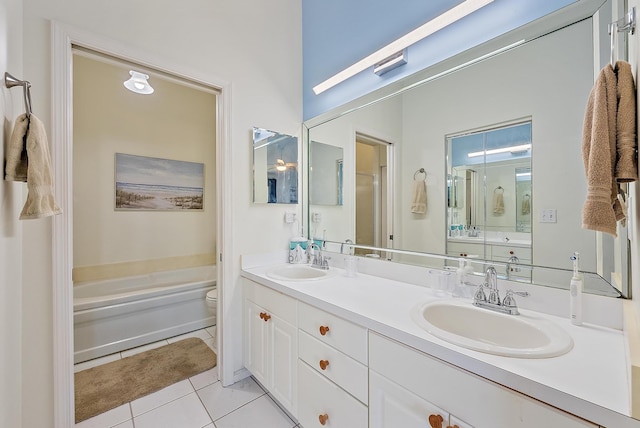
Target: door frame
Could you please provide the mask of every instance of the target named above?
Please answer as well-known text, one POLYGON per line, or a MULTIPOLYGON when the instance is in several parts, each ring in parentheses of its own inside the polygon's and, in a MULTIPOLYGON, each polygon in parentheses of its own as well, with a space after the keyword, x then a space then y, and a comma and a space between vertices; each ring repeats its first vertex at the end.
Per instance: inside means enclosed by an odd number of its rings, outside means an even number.
MULTIPOLYGON (((151 54, 142 50, 52 20, 51 26, 52 60, 52 89, 51 142, 55 187, 55 198, 64 213, 53 217, 52 232, 53 341, 53 387, 54 427, 70 427, 75 425, 73 353, 73 301, 72 278, 73 256, 73 183, 72 178, 73 138, 72 45, 77 45, 175 75, 214 88, 218 91, 216 114, 216 171, 217 237, 216 249, 218 284, 232 283, 232 241, 227 235, 231 229, 227 225, 231 218, 230 163, 226 161, 231 155, 231 86, 229 82, 151 54)), ((218 289, 217 330, 222 333, 226 297, 223 288, 218 289)), ((217 334, 219 376, 224 384, 232 383, 233 379, 225 379, 224 356, 222 349, 222 334, 217 334)))

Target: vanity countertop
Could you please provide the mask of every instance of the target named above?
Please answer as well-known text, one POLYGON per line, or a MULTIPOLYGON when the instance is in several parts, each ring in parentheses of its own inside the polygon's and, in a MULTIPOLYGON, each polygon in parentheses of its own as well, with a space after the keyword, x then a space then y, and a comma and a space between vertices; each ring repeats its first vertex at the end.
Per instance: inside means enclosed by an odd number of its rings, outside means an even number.
POLYGON ((519 239, 509 239, 507 242, 506 240, 492 237, 466 237, 450 237, 446 240, 450 242, 465 243, 474 243, 496 245, 511 247, 531 248, 531 240, 519 239))
POLYGON ((360 273, 354 278, 346 278, 342 269, 331 267, 338 273, 329 279, 314 281, 275 281, 265 274, 275 266, 271 264, 263 266, 243 267, 242 276, 361 325, 456 366, 606 427, 640 427, 640 422, 630 417, 630 387, 628 382, 625 338, 622 331, 591 324, 573 326, 568 319, 521 309, 521 313, 549 319, 568 332, 573 338, 574 348, 566 354, 553 358, 531 359, 505 357, 468 350, 439 339, 420 328, 411 318, 411 310, 417 304, 438 299, 429 288, 360 273))

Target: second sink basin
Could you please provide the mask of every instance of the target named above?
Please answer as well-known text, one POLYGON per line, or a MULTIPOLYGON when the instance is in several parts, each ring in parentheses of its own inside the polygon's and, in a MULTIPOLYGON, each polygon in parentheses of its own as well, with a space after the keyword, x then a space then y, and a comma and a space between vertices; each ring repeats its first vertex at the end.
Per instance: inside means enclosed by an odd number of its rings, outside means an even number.
POLYGON ((473 306, 470 302, 452 301, 437 301, 417 305, 412 312, 412 318, 418 325, 434 336, 454 344, 470 349, 491 354, 523 358, 545 358, 559 356, 572 349, 573 341, 570 335, 551 321, 526 315, 508 315, 473 306))
POLYGON ((292 265, 280 266, 276 267, 268 271, 266 275, 272 279, 288 281, 304 281, 325 279, 334 275, 334 271, 330 269, 326 270, 316 268, 306 265, 290 264, 292 265))

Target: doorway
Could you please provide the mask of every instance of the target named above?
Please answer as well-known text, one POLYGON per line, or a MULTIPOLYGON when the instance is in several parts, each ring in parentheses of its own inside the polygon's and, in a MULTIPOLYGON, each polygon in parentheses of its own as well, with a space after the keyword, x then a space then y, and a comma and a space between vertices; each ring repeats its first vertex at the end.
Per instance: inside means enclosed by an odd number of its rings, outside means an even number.
MULTIPOLYGON (((391 248, 393 240, 391 202, 393 197, 391 189, 390 159, 392 159, 392 144, 382 140, 360 133, 356 133, 355 149, 356 157, 356 186, 355 190, 356 200, 355 217, 356 243, 363 246, 391 248)), ((356 248, 356 254, 372 257, 386 257, 386 253, 364 249, 356 248)))
MULTIPOLYGON (((225 161, 231 150, 230 139, 230 83, 214 79, 198 71, 171 62, 159 61, 157 57, 140 49, 54 22, 52 26, 52 62, 53 84, 52 105, 53 109, 51 142, 55 176, 55 197, 64 213, 53 219, 53 272, 53 330, 55 334, 53 339, 54 391, 54 426, 74 426, 73 369, 73 306, 72 287, 73 249, 73 198, 72 165, 73 153, 72 66, 73 60, 72 45, 79 46, 168 73, 176 77, 218 90, 219 94, 216 98, 216 117, 211 119, 216 123, 215 195, 213 199, 217 207, 215 259, 217 263, 217 284, 231 282, 232 267, 229 258, 222 259, 222 252, 232 253, 230 239, 224 239, 226 222, 231 218, 231 195, 225 183, 230 168, 225 161)), ((218 335, 218 363, 220 379, 225 384, 233 383, 233 375, 224 369, 224 352, 221 335, 218 335)), ((225 293, 221 288, 218 300, 218 331, 223 327, 225 293)))

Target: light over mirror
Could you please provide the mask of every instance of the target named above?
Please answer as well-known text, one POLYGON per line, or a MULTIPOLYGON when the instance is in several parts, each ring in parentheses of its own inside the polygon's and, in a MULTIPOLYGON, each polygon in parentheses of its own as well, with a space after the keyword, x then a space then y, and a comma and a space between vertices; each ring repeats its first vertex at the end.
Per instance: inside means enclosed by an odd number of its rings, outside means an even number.
MULTIPOLYGON (((320 205, 313 199, 308 199, 309 233, 320 230, 327 241, 339 243, 349 239, 370 248, 371 244, 358 242, 357 224, 361 219, 357 205, 357 139, 360 133, 388 144, 388 176, 375 200, 386 209, 376 209, 371 216, 383 226, 376 229, 378 248, 364 252, 377 253, 397 262, 428 264, 427 258, 403 254, 408 252, 455 256, 462 254, 495 263, 501 277, 509 277, 509 259, 519 264, 516 277, 512 279, 568 289, 571 265, 569 258, 576 250, 580 253, 582 269, 595 279, 585 286, 585 291, 614 296, 628 293, 628 259, 626 229, 619 226, 618 239, 581 228, 581 212, 587 189, 581 150, 582 127, 587 99, 594 82, 594 72, 606 64, 609 38, 605 24, 612 12, 601 9, 598 21, 582 10, 571 16, 553 14, 455 57, 406 79, 407 83, 385 88, 358 101, 306 122, 308 140, 344 148, 342 205, 320 205), (411 212, 415 171, 426 185, 426 212, 411 212), (606 54, 595 56, 593 40, 599 40, 599 50, 606 54), (492 146, 491 139, 504 140, 504 144, 492 146), (507 152, 495 153, 490 150, 503 148, 507 152), (474 139, 485 141, 476 148, 474 139)), ((316 192, 317 178, 309 174, 309 194, 316 192)), ((432 265, 442 268, 443 262, 436 257, 432 265)), ((581 5, 571 8, 573 14, 581 5)))
POLYGON ((271 203, 298 204, 298 141, 296 137, 261 128, 254 128, 252 133, 253 139, 253 176, 254 180, 253 193, 253 203, 271 203))

